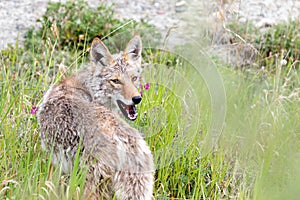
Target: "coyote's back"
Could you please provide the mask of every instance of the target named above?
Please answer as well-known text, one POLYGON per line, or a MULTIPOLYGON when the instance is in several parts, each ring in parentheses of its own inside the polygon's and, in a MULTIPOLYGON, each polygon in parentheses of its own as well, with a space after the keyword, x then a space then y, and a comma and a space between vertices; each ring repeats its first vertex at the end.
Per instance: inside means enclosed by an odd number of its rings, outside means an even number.
POLYGON ((134 36, 129 42, 124 52, 112 56, 108 49, 99 39, 95 38, 91 46, 90 55, 90 64, 76 74, 64 80, 57 85, 50 88, 44 97, 42 105, 38 113, 38 119, 41 131, 40 136, 43 148, 48 151, 53 150, 52 159, 52 164, 61 166, 64 173, 69 173, 72 169, 74 157, 80 145, 80 166, 89 168, 85 185, 84 197, 89 199, 110 198, 115 194, 120 199, 151 199, 153 187, 153 176, 154 168, 152 154, 144 139, 138 131, 131 127, 114 112, 119 108, 120 112, 129 120, 137 119, 136 105, 141 102, 141 97, 137 89, 139 82, 141 70, 141 54, 142 44, 139 36, 134 36))

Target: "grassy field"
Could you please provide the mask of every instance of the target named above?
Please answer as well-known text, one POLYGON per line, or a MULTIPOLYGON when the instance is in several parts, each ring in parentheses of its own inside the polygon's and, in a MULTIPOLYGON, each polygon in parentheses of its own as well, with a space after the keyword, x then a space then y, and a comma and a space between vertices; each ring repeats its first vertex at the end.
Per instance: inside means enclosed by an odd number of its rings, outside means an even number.
MULTIPOLYGON (((156 167, 154 199, 297 199, 300 194, 299 186, 300 174, 300 80, 299 71, 293 63, 282 64, 283 56, 268 65, 268 69, 255 69, 248 71, 235 70, 218 62, 214 59, 193 49, 198 47, 182 47, 182 51, 168 52, 156 50, 144 44, 144 84, 149 83, 151 88, 143 90, 143 100, 139 109, 139 119, 131 124, 146 134, 146 139, 154 154, 156 167)), ((20 48, 17 43, 12 47, 2 51, 0 57, 0 199, 81 199, 84 182, 84 170, 78 170, 77 161, 70 177, 61 174, 58 167, 49 178, 50 162, 50 155, 42 151, 39 138, 39 129, 34 111, 34 106, 38 107, 44 92, 50 85, 60 80, 65 72, 69 75, 78 70, 82 63, 87 62, 85 55, 86 46, 81 50, 77 49, 70 51, 63 48, 56 42, 46 41, 43 47, 32 45, 28 48, 20 48)))

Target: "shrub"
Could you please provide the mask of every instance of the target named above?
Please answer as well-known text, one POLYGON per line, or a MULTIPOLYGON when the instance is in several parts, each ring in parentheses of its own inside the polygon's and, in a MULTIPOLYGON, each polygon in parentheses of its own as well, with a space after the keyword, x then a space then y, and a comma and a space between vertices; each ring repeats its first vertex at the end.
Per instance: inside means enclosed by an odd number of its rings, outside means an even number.
MULTIPOLYGON (((300 60, 300 21, 291 21, 287 24, 281 23, 270 29, 265 33, 257 37, 255 41, 259 47, 259 51, 262 55, 263 63, 261 63, 265 65, 267 61, 265 59, 272 58, 274 54, 279 58, 285 59, 288 63, 293 63, 300 60)), ((296 65, 299 66, 299 63, 296 65)))
MULTIPOLYGON (((59 2, 57 3, 49 3, 46 12, 41 19, 37 21, 41 23, 41 29, 37 30, 33 29, 29 30, 26 35, 25 48, 28 49, 36 48, 42 45, 46 42, 54 44, 59 48, 64 49, 69 51, 75 48, 81 50, 88 44, 90 44, 93 38, 97 36, 102 39, 104 37, 121 33, 115 30, 121 29, 122 32, 134 33, 136 29, 154 28, 153 27, 145 23, 140 24, 132 20, 120 20, 115 18, 113 8, 103 4, 96 8, 91 8, 85 0, 79 0, 77 1, 68 1, 64 3, 59 2)), ((130 33, 128 37, 129 39, 132 35, 130 33)), ((151 34, 158 34, 155 31, 151 34)))
MULTIPOLYGON (((300 21, 291 21, 287 23, 281 23, 263 30, 257 29, 252 23, 247 21, 246 23, 241 23, 233 22, 227 25, 232 32, 227 42, 239 46, 243 43, 246 42, 251 45, 253 49, 257 49, 256 55, 256 59, 250 62, 251 66, 264 67, 271 71, 274 71, 274 64, 278 64, 284 59, 287 66, 299 67, 300 53, 300 21), (245 40, 246 41, 241 41, 241 38, 245 40), (240 38, 236 37, 239 36, 240 38)), ((246 56, 244 59, 251 59, 246 56)), ((238 52, 241 54, 243 52, 238 52)))

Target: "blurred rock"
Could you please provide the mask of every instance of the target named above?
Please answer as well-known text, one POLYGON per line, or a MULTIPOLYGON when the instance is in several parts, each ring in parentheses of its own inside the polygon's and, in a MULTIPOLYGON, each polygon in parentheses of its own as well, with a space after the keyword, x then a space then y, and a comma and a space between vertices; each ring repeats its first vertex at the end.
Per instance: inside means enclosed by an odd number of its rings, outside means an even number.
POLYGON ((262 19, 254 25, 257 27, 262 28, 271 27, 276 24, 276 21, 273 19, 264 18, 262 19))

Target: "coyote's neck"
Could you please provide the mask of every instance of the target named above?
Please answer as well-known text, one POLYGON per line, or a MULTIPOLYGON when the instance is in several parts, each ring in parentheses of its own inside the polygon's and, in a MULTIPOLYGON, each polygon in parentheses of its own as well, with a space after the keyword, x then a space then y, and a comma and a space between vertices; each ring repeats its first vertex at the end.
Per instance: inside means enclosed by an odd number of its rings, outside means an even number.
POLYGON ((92 101, 92 99, 93 99, 91 94, 80 80, 79 82, 77 76, 72 76, 62 81, 60 85, 60 90, 65 91, 67 95, 68 94, 74 97, 75 98, 77 98, 88 101, 92 101))
POLYGON ((73 77, 75 78, 78 85, 80 85, 79 88, 81 88, 91 97, 91 101, 98 103, 113 111, 115 111, 117 107, 116 108, 116 103, 112 102, 111 95, 110 97, 111 92, 107 86, 105 75, 102 74, 101 76, 96 74, 93 68, 91 68, 87 67, 87 68, 81 71, 75 76, 73 77))

